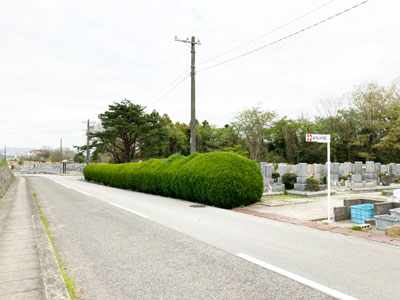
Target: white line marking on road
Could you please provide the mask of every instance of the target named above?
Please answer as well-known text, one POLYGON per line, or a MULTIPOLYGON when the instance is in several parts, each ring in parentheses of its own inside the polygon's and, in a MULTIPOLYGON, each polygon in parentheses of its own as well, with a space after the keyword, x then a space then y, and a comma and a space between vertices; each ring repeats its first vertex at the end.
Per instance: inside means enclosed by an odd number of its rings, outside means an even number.
POLYGON ((287 271, 280 268, 267 263, 242 253, 238 253, 236 256, 253 263, 258 265, 264 268, 279 274, 296 281, 302 284, 310 287, 330 296, 334 297, 341 300, 357 300, 357 299, 322 285, 312 281, 300 276, 287 271))
POLYGON ((92 196, 92 195, 87 193, 80 190, 75 190, 78 192, 84 194, 88 196, 92 196))
POLYGON ((70 186, 64 184, 60 184, 63 186, 67 188, 72 189, 70 186))
POLYGON ((108 203, 114 206, 127 211, 142 217, 145 218, 147 218, 148 220, 149 217, 145 215, 130 209, 124 207, 114 203, 108 203))

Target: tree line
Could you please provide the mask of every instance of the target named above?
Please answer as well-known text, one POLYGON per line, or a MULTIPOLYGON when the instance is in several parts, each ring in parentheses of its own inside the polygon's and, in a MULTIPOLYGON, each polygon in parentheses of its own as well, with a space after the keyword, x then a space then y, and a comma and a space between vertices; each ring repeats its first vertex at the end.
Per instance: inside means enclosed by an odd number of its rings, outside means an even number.
MULTIPOLYGON (((305 138, 306 133, 331 134, 331 160, 336 162, 375 160, 383 163, 398 162, 400 155, 400 83, 395 81, 388 86, 371 83, 360 85, 339 99, 320 101, 317 117, 311 118, 303 115, 293 119, 278 116, 275 112, 263 109, 259 106, 244 109, 235 115, 232 122, 222 127, 215 126, 206 121, 196 123, 197 152, 228 151, 235 152, 256 161, 297 163, 301 162, 314 163, 326 163, 326 144, 306 143, 305 138)), ((125 99, 120 102, 114 102, 105 113, 99 114, 100 125, 90 131, 91 160, 99 162, 119 163, 167 157, 175 153, 190 154, 190 125, 172 121, 167 114, 161 115, 155 110, 147 114, 144 107, 125 99)), ((86 146, 75 147, 82 152, 86 151, 86 146)))

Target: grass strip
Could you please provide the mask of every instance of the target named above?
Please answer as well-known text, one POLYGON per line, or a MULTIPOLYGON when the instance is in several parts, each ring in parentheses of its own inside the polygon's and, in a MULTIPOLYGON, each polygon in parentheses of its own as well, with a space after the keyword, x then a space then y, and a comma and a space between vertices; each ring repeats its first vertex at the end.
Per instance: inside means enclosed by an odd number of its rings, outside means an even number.
POLYGON ((45 217, 42 212, 41 207, 37 198, 37 194, 33 191, 33 196, 36 204, 43 224, 47 235, 51 245, 55 254, 56 259, 62 274, 65 283, 67 287, 68 292, 70 296, 71 300, 75 300, 78 298, 77 295, 77 290, 73 279, 66 273, 65 268, 62 263, 56 248, 53 242, 53 240, 52 236, 50 232, 48 223, 45 217))

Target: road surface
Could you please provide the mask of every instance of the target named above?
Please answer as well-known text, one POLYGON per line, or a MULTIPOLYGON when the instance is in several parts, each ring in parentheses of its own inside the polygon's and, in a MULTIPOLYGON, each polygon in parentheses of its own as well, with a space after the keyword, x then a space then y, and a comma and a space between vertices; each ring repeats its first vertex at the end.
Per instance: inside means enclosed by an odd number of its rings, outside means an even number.
POLYGON ((61 176, 43 175, 29 178, 43 206, 61 256, 79 286, 85 299, 107 299, 113 295, 118 299, 318 299, 330 299, 319 292, 329 293, 341 299, 399 299, 400 287, 397 282, 400 277, 400 248, 393 246, 279 222, 212 207, 196 207, 190 202, 116 189, 61 176), (312 287, 301 285, 298 281, 312 287))

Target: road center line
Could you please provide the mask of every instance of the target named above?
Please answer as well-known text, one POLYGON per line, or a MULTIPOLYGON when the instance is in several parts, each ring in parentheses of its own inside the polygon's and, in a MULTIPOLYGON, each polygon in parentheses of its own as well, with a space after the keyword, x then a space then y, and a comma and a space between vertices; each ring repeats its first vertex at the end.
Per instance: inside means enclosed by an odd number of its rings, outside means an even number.
POLYGON ((296 281, 302 284, 310 287, 330 296, 334 297, 341 300, 357 300, 357 299, 322 285, 290 272, 257 259, 242 253, 238 253, 236 256, 253 263, 258 265, 264 268, 279 274, 288 278, 296 281))
POLYGON ((149 217, 145 215, 130 209, 124 207, 114 203, 108 203, 114 206, 127 211, 142 217, 148 219, 149 217))

